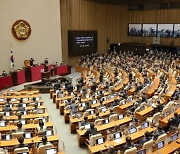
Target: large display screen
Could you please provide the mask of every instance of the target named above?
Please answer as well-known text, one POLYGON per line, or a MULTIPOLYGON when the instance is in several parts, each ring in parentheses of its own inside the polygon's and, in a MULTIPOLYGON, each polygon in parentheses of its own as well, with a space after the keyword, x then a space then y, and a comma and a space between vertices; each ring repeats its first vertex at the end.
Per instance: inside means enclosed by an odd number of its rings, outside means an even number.
POLYGON ((129 24, 128 33, 129 36, 141 36, 142 35, 141 31, 142 33, 142 24, 129 24))
POLYGON ((176 38, 180 38, 180 24, 174 24, 174 37, 176 38))
POLYGON ((85 30, 87 31, 81 30, 69 30, 68 33, 68 50, 69 56, 75 56, 88 54, 92 53, 97 52, 97 31, 93 31, 85 30))
POLYGON ((157 28, 157 24, 143 24, 142 29, 142 36, 150 36, 155 37, 156 36, 157 28))
POLYGON ((173 37, 173 24, 158 24, 157 35, 159 37, 173 37))

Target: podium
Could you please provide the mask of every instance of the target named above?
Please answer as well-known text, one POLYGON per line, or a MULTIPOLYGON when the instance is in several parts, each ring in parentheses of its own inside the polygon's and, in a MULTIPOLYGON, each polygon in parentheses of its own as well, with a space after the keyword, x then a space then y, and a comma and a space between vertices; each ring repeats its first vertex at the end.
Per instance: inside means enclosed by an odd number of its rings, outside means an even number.
POLYGON ((14 86, 19 85, 26 82, 25 74, 25 70, 23 69, 21 70, 17 70, 11 73, 12 79, 12 81, 14 86))
POLYGON ((10 87, 13 85, 12 80, 12 76, 10 75, 6 76, 1 76, 0 79, 0 89, 2 89, 10 87))
POLYGON ((44 65, 36 65, 34 66, 25 68, 25 72, 26 82, 31 82, 39 80, 41 80, 41 72, 45 71, 44 70, 44 65))
POLYGON ((55 75, 66 75, 70 73, 69 68, 69 66, 67 65, 59 65, 55 67, 55 75))

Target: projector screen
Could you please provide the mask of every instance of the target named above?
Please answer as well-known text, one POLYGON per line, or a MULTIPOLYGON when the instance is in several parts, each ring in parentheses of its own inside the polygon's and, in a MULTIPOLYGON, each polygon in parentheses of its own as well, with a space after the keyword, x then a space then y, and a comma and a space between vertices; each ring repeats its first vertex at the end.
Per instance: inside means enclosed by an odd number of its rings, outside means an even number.
POLYGON ((97 31, 93 31, 85 30, 87 31, 81 30, 69 30, 68 33, 68 50, 69 56, 76 56, 88 54, 92 53, 97 52, 97 31))
POLYGON ((129 24, 128 31, 128 35, 131 36, 141 36, 142 34, 142 24, 129 24))
POLYGON ((173 37, 173 24, 158 24, 157 36, 160 37, 173 37))

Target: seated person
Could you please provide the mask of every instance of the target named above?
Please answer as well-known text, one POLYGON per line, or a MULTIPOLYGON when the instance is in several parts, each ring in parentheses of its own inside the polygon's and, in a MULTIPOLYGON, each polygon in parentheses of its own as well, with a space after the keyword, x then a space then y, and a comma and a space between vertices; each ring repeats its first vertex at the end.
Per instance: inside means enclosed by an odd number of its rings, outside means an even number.
POLYGON ((84 120, 80 122, 80 126, 83 126, 89 123, 88 118, 87 116, 84 116, 84 120))
POLYGON ((144 135, 144 138, 139 141, 139 145, 138 143, 137 146, 141 146, 146 142, 152 139, 151 135, 149 131, 146 131, 144 135))
POLYGON ((18 120, 20 120, 22 117, 22 113, 18 111, 16 115, 18 116, 18 120))
POLYGON ((3 76, 7 76, 7 72, 6 74, 5 70, 3 70, 2 75, 3 76))
POLYGON ((6 104, 4 108, 3 107, 3 112, 11 112, 13 110, 10 108, 10 104, 6 104))
POLYGON ((92 122, 90 125, 90 128, 86 131, 85 136, 89 137, 91 135, 96 135, 97 133, 97 128, 95 128, 95 126, 92 122))
POLYGON ((28 147, 28 148, 30 147, 26 144, 24 144, 24 137, 19 137, 18 139, 19 145, 15 146, 14 149, 19 148, 28 147))
POLYGON ((126 150, 134 147, 134 143, 132 141, 130 136, 127 136, 126 139, 126 143, 123 148, 123 152, 124 151, 126 150))
POLYGON ((76 101, 71 101, 73 102, 69 107, 71 115, 73 115, 73 114, 77 113, 78 109, 78 105, 74 102, 76 101))
POLYGON ((154 132, 153 132, 152 136, 153 134, 153 139, 155 139, 155 140, 161 135, 165 133, 165 132, 161 126, 159 125, 157 130, 154 132))
POLYGON ((118 154, 118 153, 115 149, 113 145, 111 145, 108 147, 108 151, 106 152, 103 153, 105 154, 118 154))
POLYGON ((33 105, 39 102, 36 101, 36 97, 33 97, 32 100, 31 104, 33 105))
POLYGON ((163 110, 163 103, 162 105, 158 99, 157 104, 156 108, 155 106, 155 111, 160 112, 163 110))
POLYGON ((174 117, 169 119, 168 124, 168 126, 178 127, 180 122, 180 120, 179 116, 177 112, 175 112, 174 115, 174 117))
POLYGON ((18 111, 24 112, 25 110, 25 106, 24 108, 22 103, 19 103, 18 106, 18 111))
POLYGON ((52 143, 48 142, 48 141, 46 136, 43 136, 41 141, 43 142, 39 144, 39 148, 41 146, 46 146, 47 144, 50 145, 52 143))
POLYGON ((42 119, 40 119, 39 122, 39 126, 37 128, 38 132, 44 132, 47 128, 44 124, 44 123, 42 119))
POLYGON ((26 129, 22 128, 22 123, 19 121, 17 124, 17 128, 16 131, 15 129, 16 133, 22 132, 25 132, 25 130, 26 129))

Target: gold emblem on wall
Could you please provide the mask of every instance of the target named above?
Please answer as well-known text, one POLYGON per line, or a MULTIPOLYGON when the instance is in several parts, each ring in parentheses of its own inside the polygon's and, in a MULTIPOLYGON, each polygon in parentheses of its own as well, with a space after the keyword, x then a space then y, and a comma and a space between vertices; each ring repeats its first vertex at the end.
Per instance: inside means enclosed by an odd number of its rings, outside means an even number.
POLYGON ((28 38, 30 36, 31 32, 31 28, 28 22, 24 20, 19 20, 15 22, 12 27, 12 33, 15 38, 20 40, 24 40, 28 38))

